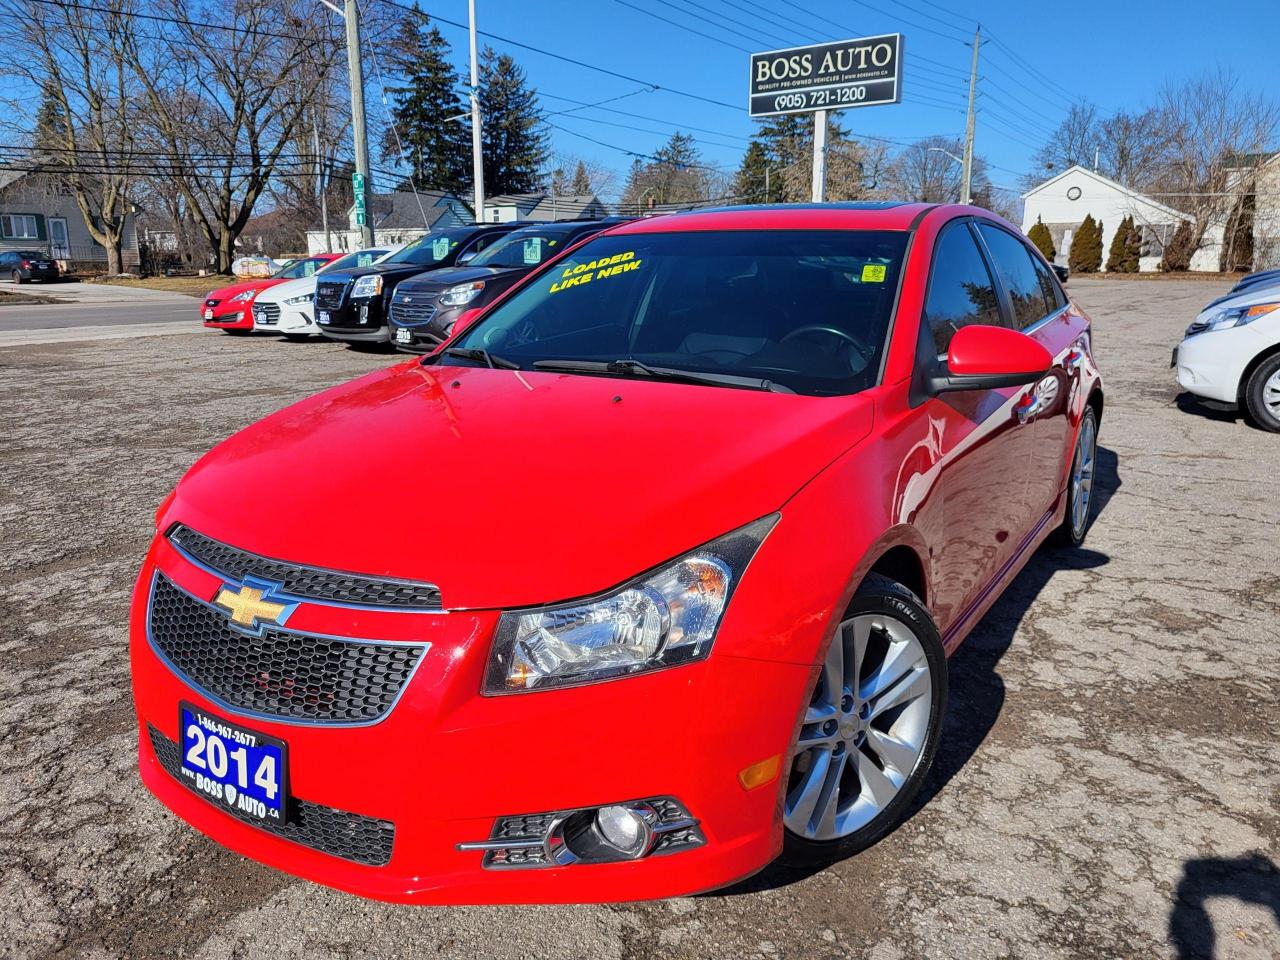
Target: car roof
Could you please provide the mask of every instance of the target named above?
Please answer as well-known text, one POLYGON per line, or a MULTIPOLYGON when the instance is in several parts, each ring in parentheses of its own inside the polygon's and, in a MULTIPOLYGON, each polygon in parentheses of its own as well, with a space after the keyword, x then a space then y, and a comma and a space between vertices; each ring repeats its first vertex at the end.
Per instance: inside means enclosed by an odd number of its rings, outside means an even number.
MULTIPOLYGON (((925 214, 941 205, 934 204, 891 201, 877 202, 808 203, 729 206, 707 208, 646 218, 618 226, 608 231, 612 235, 665 232, 708 231, 713 230, 828 229, 908 230, 925 214)), ((957 207, 961 212, 976 213, 973 207, 957 207)))

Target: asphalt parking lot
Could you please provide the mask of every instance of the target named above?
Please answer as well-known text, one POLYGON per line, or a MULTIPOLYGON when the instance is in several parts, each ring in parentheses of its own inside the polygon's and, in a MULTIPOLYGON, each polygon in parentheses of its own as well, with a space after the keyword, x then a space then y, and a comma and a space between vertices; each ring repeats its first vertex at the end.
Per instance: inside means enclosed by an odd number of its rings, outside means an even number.
POLYGON ((235 429, 318 389, 395 361, 326 343, 294 343, 199 333, 0 348, 0 663, 0 957, 112 957, 801 958, 1272 958, 1280 956, 1280 511, 1280 438, 1184 403, 1168 369, 1170 349, 1199 306, 1227 288, 1207 281, 1076 281, 1068 289, 1091 313, 1108 395, 1101 433, 1098 519, 1083 552, 1038 554, 951 661, 952 697, 942 752, 921 800, 906 826, 860 857, 807 877, 772 869, 727 893, 647 904, 579 907, 430 909, 379 905, 292 879, 217 848, 160 807, 137 781, 125 627, 130 588, 160 499, 199 454, 235 429))

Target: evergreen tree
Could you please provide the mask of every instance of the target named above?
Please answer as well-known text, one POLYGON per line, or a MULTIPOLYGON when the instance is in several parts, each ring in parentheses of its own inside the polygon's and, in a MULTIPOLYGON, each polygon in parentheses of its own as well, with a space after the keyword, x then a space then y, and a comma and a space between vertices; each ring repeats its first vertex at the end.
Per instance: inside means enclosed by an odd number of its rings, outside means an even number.
POLYGON ((542 121, 535 90, 527 85, 525 74, 510 55, 497 53, 487 46, 482 55, 480 67, 480 106, 483 119, 482 158, 486 193, 492 195, 534 192, 542 185, 541 171, 548 155, 546 137, 541 128, 542 121))
POLYGON ((1136 225, 1131 216, 1130 221, 1130 231, 1127 239, 1124 256, 1121 267, 1123 273, 1138 273, 1140 269, 1140 259, 1142 254, 1143 240, 1143 233, 1142 228, 1136 225))
POLYGON ((1126 252, 1130 245, 1130 235, 1134 227, 1132 216, 1126 216, 1122 220, 1113 237, 1109 250, 1105 268, 1106 272, 1125 272, 1126 252))
POLYGON ((1057 252, 1049 230, 1038 216, 1036 223, 1029 230, 1027 236, 1048 261, 1052 262, 1057 252))
MULTIPOLYGON (((734 192, 746 202, 796 202, 809 200, 811 187, 814 117, 807 115, 789 114, 762 119, 754 135, 735 178, 734 192), (767 197, 765 191, 765 169, 769 171, 767 197)), ((829 116, 827 132, 827 195, 830 200, 860 199, 867 193, 863 178, 863 150, 833 116, 829 116)))
MULTIPOLYGON (((405 151, 403 161, 410 166, 409 181, 424 187, 465 194, 471 181, 469 154, 470 140, 467 125, 448 119, 466 111, 466 105, 458 90, 459 79, 450 62, 450 46, 424 13, 414 12, 400 20, 398 32, 388 48, 389 57, 405 84, 388 90, 392 98, 391 114, 405 151)), ((395 131, 389 129, 383 138, 382 155, 385 160, 401 161, 395 131)))
POLYGON ((711 198, 711 170, 702 163, 701 156, 691 136, 677 132, 660 148, 655 152, 653 160, 648 163, 634 162, 620 204, 621 210, 640 212, 656 204, 680 204, 693 203, 711 198))
POLYGON ((1184 272, 1189 270, 1191 258, 1194 251, 1195 239, 1191 220, 1181 220, 1178 225, 1170 241, 1165 245, 1162 259, 1158 268, 1163 272, 1184 272))
MULTIPOLYGON (((60 151, 66 148, 66 136, 68 129, 66 114, 61 103, 57 98, 51 81, 46 81, 42 88, 42 99, 35 119, 34 146, 37 152, 42 149, 60 151)), ((56 158, 61 159, 66 155, 58 151, 56 158)))
POLYGON ((556 167, 550 174, 548 185, 552 196, 560 197, 570 195, 571 189, 565 171, 562 167, 556 167))
POLYGON ((753 139, 747 149, 735 177, 733 190, 736 202, 745 204, 764 203, 771 202, 766 193, 766 185, 772 193, 773 184, 769 182, 767 174, 770 164, 763 144, 758 140, 753 139))
POLYGON ((1072 242, 1069 254, 1069 266, 1071 273, 1096 273, 1102 265, 1102 224, 1094 220, 1091 215, 1086 215, 1084 222, 1080 225, 1072 242))
POLYGON ((592 186, 589 175, 584 162, 580 159, 576 166, 571 186, 573 195, 581 196, 593 193, 592 186))

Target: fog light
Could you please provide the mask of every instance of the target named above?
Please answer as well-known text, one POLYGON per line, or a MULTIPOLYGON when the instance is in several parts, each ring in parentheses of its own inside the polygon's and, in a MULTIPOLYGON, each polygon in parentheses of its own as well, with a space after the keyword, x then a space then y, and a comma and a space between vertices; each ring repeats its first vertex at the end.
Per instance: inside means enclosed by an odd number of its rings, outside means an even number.
POLYGON ((603 839, 620 852, 633 858, 643 855, 648 849, 652 840, 652 827, 644 813, 652 813, 651 807, 647 812, 644 808, 613 805, 600 808, 596 814, 596 825, 603 839))

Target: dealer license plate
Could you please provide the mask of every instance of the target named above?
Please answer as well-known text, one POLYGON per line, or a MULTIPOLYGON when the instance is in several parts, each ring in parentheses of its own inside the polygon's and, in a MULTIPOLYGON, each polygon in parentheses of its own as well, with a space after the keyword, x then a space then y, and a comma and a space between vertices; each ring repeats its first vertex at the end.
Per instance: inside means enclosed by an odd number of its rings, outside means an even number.
POLYGON ((188 784, 208 800, 243 817, 276 824, 285 823, 287 816, 287 747, 283 741, 228 722, 184 701, 180 706, 180 718, 182 759, 181 774, 188 784))
POLYGON ((330 323, 330 315, 328 311, 319 311, 317 315, 317 323, 326 325, 330 323))
POLYGON ((214 316, 214 311, 210 308, 204 310, 203 314, 204 320, 212 320, 214 316))
POLYGON ((395 332, 395 341, 398 343, 403 343, 407 344, 412 342, 412 332, 406 328, 397 328, 395 332))

